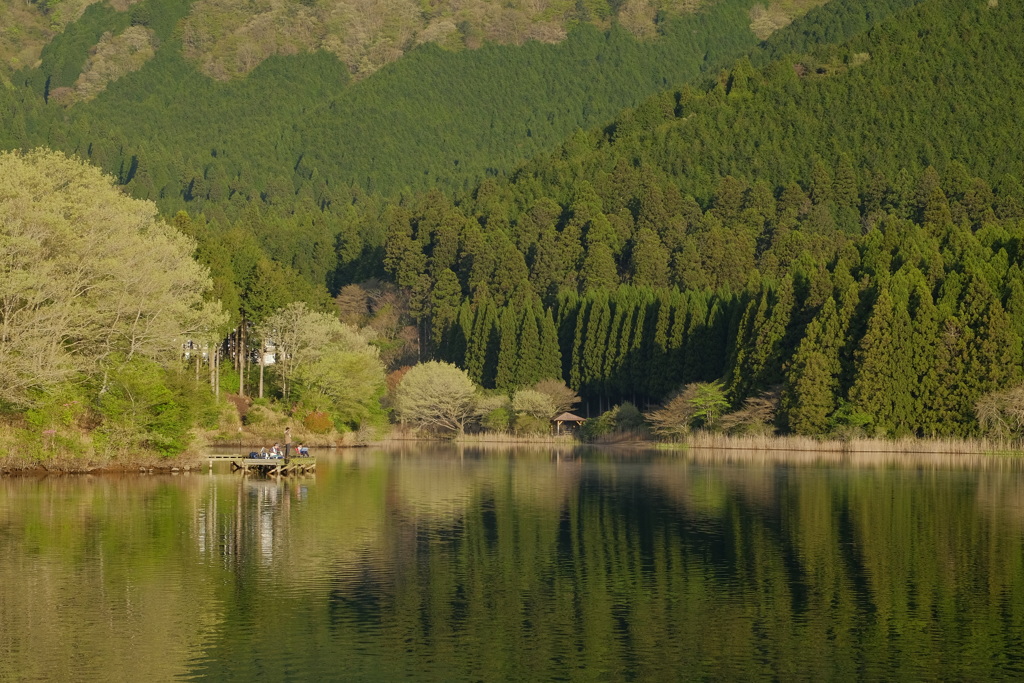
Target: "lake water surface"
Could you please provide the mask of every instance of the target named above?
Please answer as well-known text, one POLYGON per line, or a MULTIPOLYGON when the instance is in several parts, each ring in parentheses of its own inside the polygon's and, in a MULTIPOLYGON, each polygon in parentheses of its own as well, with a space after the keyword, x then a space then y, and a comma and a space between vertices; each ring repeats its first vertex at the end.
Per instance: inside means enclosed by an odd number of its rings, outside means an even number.
POLYGON ((320 452, 316 476, 276 481, 231 475, 224 466, 185 475, 75 476, 0 479, 0 680, 265 680, 592 681, 783 678, 822 679, 982 679, 1024 676, 1024 464, 1010 459, 875 461, 853 465, 835 456, 770 459, 707 452, 681 453, 551 449, 481 450, 414 446, 405 449, 320 452))

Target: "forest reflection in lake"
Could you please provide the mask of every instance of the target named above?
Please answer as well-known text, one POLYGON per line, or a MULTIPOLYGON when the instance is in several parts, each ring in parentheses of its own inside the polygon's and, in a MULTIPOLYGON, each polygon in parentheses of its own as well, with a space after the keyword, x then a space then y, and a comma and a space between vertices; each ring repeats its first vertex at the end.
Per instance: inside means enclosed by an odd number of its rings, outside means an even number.
POLYGON ((476 449, 416 447, 321 453, 316 476, 275 481, 220 472, 184 475, 0 478, 0 680, 162 680, 180 678, 301 680, 667 680, 701 678, 982 678, 1024 675, 1024 463, 1003 458, 899 460, 886 456, 858 465, 833 457, 738 457, 734 454, 476 449))

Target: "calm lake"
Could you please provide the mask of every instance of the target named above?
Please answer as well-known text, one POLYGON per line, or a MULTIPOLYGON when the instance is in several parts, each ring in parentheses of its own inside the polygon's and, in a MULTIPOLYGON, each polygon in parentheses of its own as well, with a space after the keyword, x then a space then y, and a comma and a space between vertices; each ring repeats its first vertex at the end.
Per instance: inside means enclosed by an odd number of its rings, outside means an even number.
POLYGON ((212 474, 0 478, 0 680, 282 680, 591 681, 782 678, 825 679, 981 679, 1024 676, 1024 463, 1011 459, 875 460, 853 466, 837 456, 799 456, 791 460, 704 451, 687 453, 536 449, 492 450, 411 446, 404 449, 319 452, 317 475, 278 481, 240 476, 219 463, 212 474))

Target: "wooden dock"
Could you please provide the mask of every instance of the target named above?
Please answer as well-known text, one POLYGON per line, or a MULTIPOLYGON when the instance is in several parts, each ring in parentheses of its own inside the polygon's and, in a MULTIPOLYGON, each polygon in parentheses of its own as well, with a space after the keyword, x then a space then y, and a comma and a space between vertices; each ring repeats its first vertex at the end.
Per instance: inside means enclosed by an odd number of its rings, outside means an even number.
POLYGON ((241 471, 245 475, 252 473, 270 476, 277 476, 295 474, 305 474, 315 471, 316 463, 315 457, 301 457, 279 458, 272 459, 260 458, 236 457, 231 460, 232 471, 241 471))

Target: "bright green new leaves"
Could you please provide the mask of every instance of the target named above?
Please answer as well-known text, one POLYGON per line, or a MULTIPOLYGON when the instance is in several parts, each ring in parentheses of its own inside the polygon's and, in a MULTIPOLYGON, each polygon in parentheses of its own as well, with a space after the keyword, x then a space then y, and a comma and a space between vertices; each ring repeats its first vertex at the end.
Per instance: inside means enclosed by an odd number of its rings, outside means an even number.
POLYGON ((339 422, 358 427, 369 417, 380 414, 380 399, 384 392, 384 367, 380 360, 378 351, 359 330, 338 320, 335 316, 308 310, 304 303, 296 302, 272 313, 257 330, 265 345, 274 355, 273 373, 280 379, 283 396, 290 397, 294 383, 298 399, 310 409, 330 412, 339 422))
POLYGON ((336 417, 336 421, 355 427, 364 425, 369 418, 383 416, 379 403, 385 392, 385 374, 383 365, 378 359, 373 346, 354 351, 339 341, 334 341, 313 360, 297 368, 296 383, 300 387, 303 401, 308 407, 329 412, 336 417))

